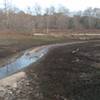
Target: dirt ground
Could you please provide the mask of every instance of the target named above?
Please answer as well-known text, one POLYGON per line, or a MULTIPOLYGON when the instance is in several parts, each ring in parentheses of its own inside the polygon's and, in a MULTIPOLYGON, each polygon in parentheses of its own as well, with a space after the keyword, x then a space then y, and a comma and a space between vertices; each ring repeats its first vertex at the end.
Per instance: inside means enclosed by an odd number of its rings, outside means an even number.
POLYGON ((32 48, 35 47, 48 44, 52 44, 62 42, 66 42, 71 41, 67 38, 65 37, 61 37, 47 36, 49 35, 43 36, 33 36, 27 35, 13 34, 0 34, 0 60, 3 58, 10 56, 18 52, 28 49, 32 47, 32 48))
MULTIPOLYGON (((48 53, 44 59, 34 66, 32 65, 30 69, 26 71, 27 75, 30 79, 31 80, 33 79, 34 81, 34 74, 36 74, 35 77, 37 77, 37 82, 39 85, 38 89, 40 94, 38 94, 39 98, 37 96, 36 100, 100 100, 100 41, 98 42, 91 42, 79 44, 76 44, 67 46, 57 47, 53 49, 48 53)), ((33 80, 31 83, 30 83, 32 87, 35 87, 34 84, 33 80)), ((33 91, 35 90, 34 88, 33 91)), ((31 97, 33 96, 28 96, 31 97)), ((28 99, 31 100, 33 99, 28 99)))
POLYGON ((27 69, 24 70, 26 78, 21 78, 18 82, 17 80, 16 86, 12 88, 13 87, 8 86, 6 87, 6 91, 5 93, 1 91, 0 92, 0 93, 4 93, 1 98, 0 100, 100 100, 100 41, 89 41, 91 42, 76 44, 72 45, 58 46, 54 48, 50 49, 50 50, 46 56, 41 60, 39 62, 32 65, 27 69))

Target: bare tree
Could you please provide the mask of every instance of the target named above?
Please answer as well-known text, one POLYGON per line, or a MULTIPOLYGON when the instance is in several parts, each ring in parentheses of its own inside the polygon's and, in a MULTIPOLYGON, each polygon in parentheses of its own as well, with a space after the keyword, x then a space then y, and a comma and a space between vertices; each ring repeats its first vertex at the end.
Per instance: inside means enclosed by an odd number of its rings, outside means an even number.
POLYGON ((9 28, 9 17, 8 4, 8 0, 4 0, 4 4, 5 14, 5 20, 6 28, 9 28))
POLYGON ((49 16, 50 11, 49 8, 46 8, 45 11, 44 17, 45 16, 44 22, 45 20, 46 22, 46 33, 49 33, 49 27, 50 15, 49 16))
POLYGON ((90 6, 89 8, 85 10, 83 14, 85 14, 83 15, 88 17, 88 20, 87 20, 89 28, 94 28, 92 27, 93 25, 93 19, 92 18, 94 14, 93 10, 90 6))

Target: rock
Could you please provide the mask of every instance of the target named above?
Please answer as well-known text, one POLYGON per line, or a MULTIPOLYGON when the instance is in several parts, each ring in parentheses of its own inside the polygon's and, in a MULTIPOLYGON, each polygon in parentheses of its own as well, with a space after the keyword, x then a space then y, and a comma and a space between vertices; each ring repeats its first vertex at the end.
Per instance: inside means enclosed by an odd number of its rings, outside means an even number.
POLYGON ((16 93, 18 94, 22 91, 19 90, 17 90, 16 93))
POLYGON ((15 88, 17 88, 17 83, 14 83, 12 87, 15 88))
POLYGON ((78 47, 77 49, 72 51, 72 54, 77 53, 80 49, 78 47))
POLYGON ((26 82, 26 86, 30 86, 30 83, 28 82, 26 82))
POLYGON ((6 95, 6 90, 2 87, 0 87, 0 97, 4 97, 5 93, 6 95))

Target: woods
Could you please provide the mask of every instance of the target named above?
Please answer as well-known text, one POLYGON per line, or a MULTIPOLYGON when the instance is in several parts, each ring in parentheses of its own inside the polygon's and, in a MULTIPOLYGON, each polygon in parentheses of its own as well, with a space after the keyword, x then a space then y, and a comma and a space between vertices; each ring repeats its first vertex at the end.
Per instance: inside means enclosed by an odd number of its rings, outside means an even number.
POLYGON ((8 4, 7 0, 5 0, 4 4, 4 8, 1 8, 0 11, 0 32, 8 32, 25 33, 29 34, 30 33, 39 33, 37 32, 44 33, 49 33, 53 31, 60 32, 65 32, 69 30, 91 30, 95 29, 96 30, 100 29, 100 9, 98 8, 90 8, 92 7, 85 9, 87 10, 75 12, 74 13, 70 11, 66 7, 59 5, 61 6, 56 7, 52 6, 48 8, 42 9, 40 5, 36 4, 36 5, 32 7, 28 7, 26 11, 23 11, 13 6, 12 6, 10 2, 8 4))

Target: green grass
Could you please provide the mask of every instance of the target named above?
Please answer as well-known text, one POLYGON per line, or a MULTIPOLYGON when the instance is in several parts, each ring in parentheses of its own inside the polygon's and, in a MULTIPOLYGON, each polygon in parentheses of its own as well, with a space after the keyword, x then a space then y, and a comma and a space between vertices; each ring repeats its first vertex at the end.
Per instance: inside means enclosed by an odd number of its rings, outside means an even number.
POLYGON ((47 36, 33 36, 33 42, 37 44, 40 43, 38 44, 43 44, 41 43, 45 44, 49 44, 53 43, 64 42, 68 40, 64 37, 59 37, 47 36))
POLYGON ((60 36, 62 37, 47 36, 30 36, 16 35, 6 35, 8 36, 4 35, 2 36, 0 36, 0 59, 10 56, 12 56, 12 54, 14 54, 20 51, 21 51, 34 47, 44 45, 52 44, 57 43, 67 42, 69 41, 66 37, 60 36))
POLYGON ((65 42, 67 39, 64 37, 63 36, 61 37, 47 36, 23 36, 25 37, 16 36, 18 37, 14 36, 10 36, 12 37, 8 36, 10 37, 0 38, 0 45, 7 45, 5 46, 10 45, 15 45, 20 43, 21 44, 27 44, 27 42, 30 46, 30 43, 35 45, 44 44, 56 43, 61 42, 65 42))

